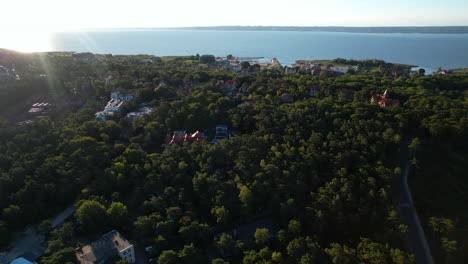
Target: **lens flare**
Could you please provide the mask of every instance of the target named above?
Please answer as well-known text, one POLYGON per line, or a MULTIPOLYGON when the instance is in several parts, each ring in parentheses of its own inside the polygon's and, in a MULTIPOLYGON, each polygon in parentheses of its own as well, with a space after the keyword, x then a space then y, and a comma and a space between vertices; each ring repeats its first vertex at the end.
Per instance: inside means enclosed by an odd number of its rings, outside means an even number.
POLYGON ((40 31, 22 31, 7 31, 1 32, 0 37, 0 48, 10 49, 22 52, 36 52, 49 51, 51 48, 50 38, 51 34, 50 32, 40 31))

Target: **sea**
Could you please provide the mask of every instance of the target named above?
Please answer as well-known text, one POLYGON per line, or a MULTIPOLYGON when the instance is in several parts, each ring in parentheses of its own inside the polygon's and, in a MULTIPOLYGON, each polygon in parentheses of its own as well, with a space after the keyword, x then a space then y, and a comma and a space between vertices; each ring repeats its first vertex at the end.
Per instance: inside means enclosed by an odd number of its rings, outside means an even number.
POLYGON ((445 69, 468 68, 468 34, 407 34, 361 33, 314 32, 272 31, 233 31, 211 30, 158 30, 136 29, 134 30, 96 30, 52 33, 49 37, 48 51, 66 51, 87 52, 107 54, 147 54, 161 56, 208 54, 219 56, 225 56, 229 54, 240 57, 262 57, 265 61, 276 57, 282 65, 289 65, 300 59, 315 60, 340 58, 351 59, 380 59, 389 62, 413 65, 423 68, 428 72, 434 71, 439 67, 445 69))

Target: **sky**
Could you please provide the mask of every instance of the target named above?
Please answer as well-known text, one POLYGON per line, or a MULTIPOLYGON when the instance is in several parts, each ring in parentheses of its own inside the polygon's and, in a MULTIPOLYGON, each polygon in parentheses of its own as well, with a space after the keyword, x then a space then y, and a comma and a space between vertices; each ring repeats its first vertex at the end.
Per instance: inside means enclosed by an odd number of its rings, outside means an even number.
POLYGON ((210 26, 234 25, 293 26, 446 26, 461 25, 468 26, 468 0, 462 0, 312 0, 192 0, 39 0, 1 0, 0 5, 3 12, 0 17, 0 32, 13 31, 64 31, 91 28, 165 27, 210 26))

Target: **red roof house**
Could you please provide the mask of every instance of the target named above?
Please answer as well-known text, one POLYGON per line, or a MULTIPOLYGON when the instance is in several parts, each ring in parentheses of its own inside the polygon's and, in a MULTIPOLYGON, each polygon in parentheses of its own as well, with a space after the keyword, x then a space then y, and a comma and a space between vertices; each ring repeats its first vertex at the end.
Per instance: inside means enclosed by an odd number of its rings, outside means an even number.
POLYGON ((379 94, 376 94, 371 97, 371 103, 377 103, 382 107, 386 107, 399 104, 399 100, 397 99, 393 99, 388 96, 388 94, 387 90, 386 90, 383 95, 379 94))

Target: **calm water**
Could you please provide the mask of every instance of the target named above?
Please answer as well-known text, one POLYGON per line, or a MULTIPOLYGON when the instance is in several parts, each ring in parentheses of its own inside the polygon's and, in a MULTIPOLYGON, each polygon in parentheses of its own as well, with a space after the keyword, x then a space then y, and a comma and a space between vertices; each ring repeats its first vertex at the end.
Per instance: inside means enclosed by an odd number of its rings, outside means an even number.
POLYGON ((373 58, 382 59, 386 61, 417 65, 429 69, 435 69, 439 66, 446 69, 468 67, 468 34, 373 34, 310 32, 226 31, 164 30, 135 30, 133 31, 94 31, 67 33, 54 33, 50 39, 50 50, 121 54, 148 54, 161 56, 176 55, 212 54, 218 56, 224 56, 228 54, 244 57, 264 57, 268 59, 275 57, 283 64, 290 64, 299 59, 330 59, 339 57, 350 59, 369 59, 373 58))

